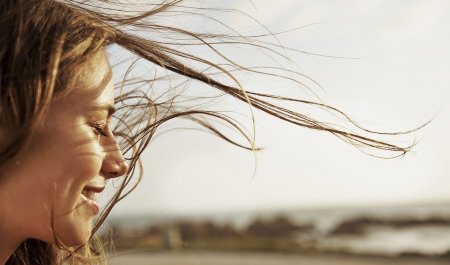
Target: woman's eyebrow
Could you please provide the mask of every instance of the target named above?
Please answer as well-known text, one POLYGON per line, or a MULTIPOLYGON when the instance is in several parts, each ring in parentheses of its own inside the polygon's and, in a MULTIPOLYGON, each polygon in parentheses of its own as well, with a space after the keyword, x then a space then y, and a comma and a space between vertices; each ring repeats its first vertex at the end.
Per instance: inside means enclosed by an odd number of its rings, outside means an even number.
POLYGON ((110 117, 116 112, 116 110, 112 104, 106 103, 108 104, 102 104, 97 106, 92 109, 94 111, 107 111, 108 113, 107 117, 109 118, 110 117))

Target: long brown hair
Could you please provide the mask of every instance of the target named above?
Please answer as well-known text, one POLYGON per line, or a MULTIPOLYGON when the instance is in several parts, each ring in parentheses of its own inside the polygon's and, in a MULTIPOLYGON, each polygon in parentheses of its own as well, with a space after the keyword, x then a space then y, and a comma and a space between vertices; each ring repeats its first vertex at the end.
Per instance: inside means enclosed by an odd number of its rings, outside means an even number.
MULTIPOLYGON (((277 74, 242 65, 220 52, 214 44, 244 44, 277 55, 284 56, 275 49, 280 47, 256 41, 258 35, 244 36, 230 28, 228 34, 194 32, 187 29, 161 24, 157 21, 167 15, 198 15, 201 8, 188 7, 180 0, 173 0, 139 6, 112 1, 1 0, 0 5, 0 57, 1 61, 0 70, 0 165, 10 160, 28 143, 36 129, 44 120, 49 106, 55 98, 70 91, 71 77, 89 57, 108 46, 117 45, 171 74, 201 83, 248 105, 252 111, 258 110, 277 118, 302 127, 331 133, 356 147, 386 151, 388 156, 404 155, 413 145, 400 146, 378 139, 373 135, 395 135, 412 132, 387 133, 371 131, 360 126, 354 122, 343 112, 324 103, 251 91, 244 88, 236 77, 236 71, 260 75, 269 75, 299 83, 291 74, 290 70, 273 67, 277 74), (344 129, 318 120, 286 107, 287 103, 312 106, 338 115, 347 120, 353 129, 344 129), (215 61, 177 48, 190 45, 206 47, 219 59, 215 61), (157 32, 159 37, 148 36, 157 32)), ((141 176, 142 169, 139 163, 139 156, 148 145, 157 128, 166 121, 181 117, 191 120, 230 143, 251 150, 258 150, 250 133, 238 122, 224 113, 200 108, 178 109, 173 98, 158 101, 143 89, 141 85, 150 85, 166 77, 148 73, 144 81, 131 78, 125 72, 125 78, 115 86, 119 92, 116 100, 118 109, 114 131, 130 164, 130 170, 122 179, 117 192, 109 202, 94 228, 95 232, 116 203, 133 190, 135 184, 125 190, 133 175, 141 176), (226 135, 209 121, 214 119, 222 121, 238 131, 247 143, 243 143, 226 135)), ((101 246, 92 241, 81 248, 75 249, 31 239, 23 242, 6 264, 57 264, 63 261, 69 264, 88 263, 102 263, 101 246)))

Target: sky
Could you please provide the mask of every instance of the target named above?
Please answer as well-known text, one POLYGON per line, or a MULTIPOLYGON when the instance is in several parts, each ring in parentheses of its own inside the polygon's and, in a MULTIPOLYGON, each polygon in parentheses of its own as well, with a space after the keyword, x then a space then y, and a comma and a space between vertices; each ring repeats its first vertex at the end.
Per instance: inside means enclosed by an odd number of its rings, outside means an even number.
MULTIPOLYGON (((113 215, 146 214, 186 214, 275 209, 402 204, 409 203, 450 202, 450 156, 446 155, 450 147, 450 88, 450 33, 450 2, 443 0, 369 0, 365 1, 301 0, 281 0, 275 5, 270 0, 224 1, 220 5, 246 12, 274 31, 309 25, 299 30, 278 36, 284 45, 305 51, 334 57, 313 56, 302 53, 290 53, 296 69, 317 81, 322 87, 311 85, 323 101, 339 108, 368 128, 390 131, 411 129, 433 118, 432 123, 414 135, 399 139, 400 143, 409 143, 416 138, 418 145, 404 157, 393 159, 380 159, 369 156, 329 134, 296 127, 263 115, 257 115, 257 143, 265 149, 257 154, 257 161, 252 153, 232 146, 211 135, 195 131, 174 131, 156 139, 143 155, 145 169, 143 178, 137 189, 114 209, 113 215)), ((252 29, 256 25, 250 23, 248 17, 224 17, 225 22, 234 28, 252 29)), ((258 86, 265 80, 246 80, 250 86, 258 86)), ((236 103, 229 108, 247 111, 236 103)), ((307 91, 286 93, 309 96, 307 91)), ((247 54, 233 54, 245 61, 247 54)), ((193 22, 192 29, 199 26, 193 22)))

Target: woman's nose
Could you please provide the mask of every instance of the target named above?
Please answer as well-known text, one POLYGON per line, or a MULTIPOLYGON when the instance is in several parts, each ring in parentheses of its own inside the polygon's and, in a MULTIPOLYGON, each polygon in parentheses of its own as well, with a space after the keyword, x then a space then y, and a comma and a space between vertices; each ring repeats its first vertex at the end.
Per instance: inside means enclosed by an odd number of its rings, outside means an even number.
MULTIPOLYGON (((113 178, 118 177, 124 175, 129 171, 129 167, 125 160, 121 151, 115 139, 113 139, 103 144, 103 147, 105 155, 102 164, 101 173, 107 178, 113 178)), ((110 137, 113 138, 113 136, 110 137)))

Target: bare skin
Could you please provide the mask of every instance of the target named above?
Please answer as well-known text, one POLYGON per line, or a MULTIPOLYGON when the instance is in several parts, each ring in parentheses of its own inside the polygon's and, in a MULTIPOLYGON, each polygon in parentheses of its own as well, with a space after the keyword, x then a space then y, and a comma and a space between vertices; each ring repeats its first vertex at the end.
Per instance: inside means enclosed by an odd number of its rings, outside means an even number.
POLYGON ((11 162, 1 168, 0 185, 0 264, 4 264, 19 245, 29 237, 55 244, 55 236, 66 246, 76 246, 87 242, 91 234, 93 220, 99 209, 94 194, 102 191, 107 179, 125 174, 129 170, 109 126, 109 122, 113 112, 114 92, 111 70, 105 53, 101 52, 89 60, 80 70, 79 74, 74 77, 74 88, 69 94, 57 99, 52 104, 44 125, 40 127, 30 145, 19 153, 11 162))

